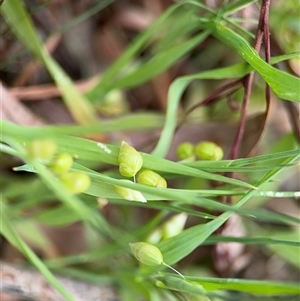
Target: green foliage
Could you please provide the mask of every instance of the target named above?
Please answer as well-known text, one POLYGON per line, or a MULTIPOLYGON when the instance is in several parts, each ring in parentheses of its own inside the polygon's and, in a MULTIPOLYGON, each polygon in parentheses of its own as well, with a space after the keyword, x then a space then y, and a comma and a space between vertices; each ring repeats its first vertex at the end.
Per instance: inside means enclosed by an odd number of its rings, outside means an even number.
MULTIPOLYGON (((6 121, 1 121, 1 153, 10 158, 16 157, 24 163, 14 169, 17 176, 7 175, 1 184, 1 234, 28 259, 67 300, 75 300, 60 284, 50 270, 69 273, 68 267, 86 263, 87 269, 79 268, 76 277, 91 281, 102 279, 118 285, 122 300, 141 298, 148 300, 181 300, 181 295, 187 300, 235 300, 236 296, 230 292, 240 293, 238 300, 268 300, 261 297, 299 296, 300 290, 297 283, 203 277, 191 270, 183 271, 184 278, 160 272, 166 266, 176 264, 202 245, 233 242, 244 244, 260 245, 263 250, 279 256, 298 269, 300 240, 296 230, 300 222, 298 217, 268 210, 251 204, 255 201, 268 198, 299 197, 299 192, 279 191, 279 180, 299 167, 299 150, 292 135, 288 137, 291 147, 286 144, 286 137, 277 144, 275 153, 270 146, 263 155, 233 160, 173 162, 165 158, 170 148, 178 122, 178 110, 183 93, 194 80, 224 80, 241 78, 253 71, 257 72, 272 89, 276 96, 284 101, 300 102, 299 78, 271 66, 282 61, 299 58, 299 53, 294 52, 271 58, 271 65, 262 60, 248 41, 253 35, 240 26, 232 14, 255 1, 234 1, 216 11, 197 1, 181 1, 173 5, 131 43, 126 51, 101 75, 101 79, 85 96, 79 93, 65 72, 44 49, 28 13, 20 0, 3 2, 3 14, 12 31, 29 52, 43 62, 60 90, 65 103, 73 117, 80 125, 62 126, 46 126, 42 128, 22 127, 6 121), (95 114, 94 103, 102 101, 109 91, 136 87, 148 81, 171 67, 205 41, 210 36, 215 37, 218 43, 226 46, 243 62, 175 78, 170 86, 165 118, 161 113, 136 113, 106 121, 98 121, 95 114), (66 226, 76 222, 81 222, 101 239, 101 247, 95 247, 81 254, 41 261, 25 242, 20 232, 21 226, 27 224, 28 228, 40 231, 34 226, 37 222, 51 227, 66 226), (152 153, 139 152, 127 144, 114 144, 101 143, 79 136, 130 131, 141 132, 156 129, 163 129, 152 153), (131 258, 128 244, 137 241, 146 241, 157 229, 164 231, 171 213, 183 213, 185 223, 187 216, 193 221, 186 229, 181 223, 175 235, 160 235, 156 246, 151 246, 155 257, 133 254, 143 263, 160 266, 136 268, 137 262, 131 258), (255 234, 248 229, 244 237, 213 235, 233 214, 238 214, 249 229, 255 229, 255 234), (125 216, 121 223, 111 224, 99 207, 99 199, 103 199, 116 207, 119 215, 125 216), (141 210, 154 209, 156 214, 152 219, 141 222, 135 218, 133 213, 137 207, 141 210), (256 221, 271 221, 284 227, 285 231, 274 230, 269 233, 256 221), (231 204, 220 203, 217 198, 231 196, 235 201, 231 204), (31 173, 26 181, 17 177, 19 171, 31 173), (139 56, 146 48, 150 56, 141 62, 139 56), (209 180, 223 185, 216 188, 208 187, 209 180), (137 174, 137 182, 125 180, 121 176, 133 177, 137 174), (233 172, 242 176, 237 179, 225 175, 233 172), (180 183, 167 188, 166 180, 180 183), (47 206, 53 199, 57 200, 56 206, 47 206), (193 182, 197 183, 195 188, 188 185, 193 182), (24 217, 24 211, 31 213, 24 217), (109 167, 109 171, 105 170, 102 166, 109 167)), ((190 143, 178 151, 180 160, 189 158, 194 149, 190 143)), ((42 241, 37 233, 36 243, 48 245, 49 241, 42 241)))

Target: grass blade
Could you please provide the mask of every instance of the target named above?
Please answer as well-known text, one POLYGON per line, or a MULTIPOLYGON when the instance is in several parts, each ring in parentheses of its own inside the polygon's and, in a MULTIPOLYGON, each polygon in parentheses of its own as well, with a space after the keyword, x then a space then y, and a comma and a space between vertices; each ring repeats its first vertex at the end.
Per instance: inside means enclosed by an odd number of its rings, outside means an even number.
POLYGON ((275 281, 260 281, 240 279, 232 279, 200 277, 192 277, 186 276, 186 280, 198 283, 204 287, 207 291, 218 290, 230 290, 248 293, 254 294, 265 295, 295 295, 300 293, 300 288, 298 283, 290 283, 275 281))
MULTIPOLYGON (((216 230, 234 213, 231 211, 227 211, 220 215, 218 219, 213 220, 205 224, 198 225, 193 227, 189 228, 178 235, 169 239, 165 240, 158 244, 159 248, 163 254, 167 264, 171 265, 177 262, 186 256, 201 244, 216 230)), ((256 186, 260 189, 267 183, 285 168, 279 168, 281 169, 276 169, 266 174, 256 186)), ((255 190, 251 190, 238 201, 234 206, 237 208, 241 207, 244 204, 255 195, 256 191, 255 190)), ((299 153, 298 155, 289 159, 284 161, 283 163, 291 163, 300 157, 299 153)))
POLYGON ((52 76, 62 94, 65 103, 75 120, 82 124, 88 124, 97 123, 97 118, 94 110, 90 103, 83 97, 74 85, 71 79, 57 63, 47 52, 38 38, 29 15, 20 0, 16 0, 12 1, 5 1, 1 7, 5 18, 11 29, 25 46, 31 52, 38 58, 43 61, 48 70, 52 76))
POLYGON ((216 23, 215 27, 212 33, 219 40, 235 50, 240 55, 257 71, 270 86, 276 95, 280 98, 287 100, 293 101, 300 102, 300 79, 292 75, 279 70, 273 67, 260 58, 256 51, 253 48, 244 38, 233 31, 224 25, 220 23, 216 23))

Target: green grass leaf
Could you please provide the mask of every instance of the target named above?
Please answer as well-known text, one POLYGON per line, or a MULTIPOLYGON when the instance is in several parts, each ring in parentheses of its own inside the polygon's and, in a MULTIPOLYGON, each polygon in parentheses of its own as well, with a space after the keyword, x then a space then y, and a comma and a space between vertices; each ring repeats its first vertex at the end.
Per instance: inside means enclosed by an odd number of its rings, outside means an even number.
MULTIPOLYGON (((156 35, 160 36, 161 33, 165 31, 164 27, 178 13, 182 14, 178 17, 182 20, 189 16, 189 23, 185 24, 186 31, 177 31, 177 35, 172 35, 168 36, 168 32, 164 32, 168 37, 167 45, 170 47, 180 38, 180 35, 185 38, 187 34, 192 33, 195 29, 196 21, 191 26, 191 9, 187 10, 183 7, 183 3, 176 3, 168 9, 156 20, 152 23, 150 27, 139 35, 130 45, 126 50, 104 73, 100 80, 86 95, 91 101, 101 100, 108 91, 115 88, 115 84, 118 80, 122 80, 128 69, 132 67, 135 57, 146 47, 147 43, 151 43, 153 39, 156 39, 156 35), (169 40, 173 37, 172 41, 169 40)), ((145 71, 150 70, 152 74, 158 74, 155 69, 151 68, 151 64, 147 64, 146 67, 142 67, 145 71)), ((129 77, 128 84, 133 85, 133 81, 139 82, 139 78, 135 77, 130 79, 130 74, 129 77)), ((149 78, 143 71, 142 75, 144 79, 149 78)), ((173 60, 169 56, 168 61, 173 60)), ((136 72, 141 74, 138 68, 136 72)), ((159 58, 159 51, 158 56, 159 58)))
POLYGON ((229 290, 262 295, 293 295, 300 294, 300 288, 298 283, 283 282, 275 281, 269 281, 237 279, 212 278, 204 277, 194 277, 186 276, 187 281, 198 283, 203 286, 204 289, 208 291, 221 290, 229 290))
POLYGON ((289 246, 300 247, 300 239, 298 236, 298 241, 292 240, 286 240, 274 238, 269 236, 263 237, 244 237, 228 236, 216 235, 212 235, 202 244, 206 245, 215 244, 222 242, 236 242, 246 244, 270 245, 275 245, 279 244, 280 245, 289 246))
MULTIPOLYGON (((12 135, 15 137, 26 139, 37 139, 45 137, 52 138, 61 135, 73 135, 77 136, 106 133, 112 133, 118 131, 144 131, 148 130, 159 129, 163 126, 164 120, 163 114, 155 113, 148 113, 138 113, 122 116, 117 119, 108 120, 101 122, 101 125, 97 124, 89 125, 77 125, 45 126, 41 128, 36 128, 24 127, 22 132, 18 136, 17 130, 21 128, 17 125, 7 121, 2 120, 2 131, 8 135, 12 135)), ((7 146, 3 145, 2 148, 7 150, 7 146)))
MULTIPOLYGON (((52 138, 57 144, 60 152, 67 152, 75 158, 85 160, 110 164, 117 166, 119 165, 118 160, 117 160, 120 148, 115 146, 106 144, 104 149, 104 144, 81 138, 69 136, 59 136, 55 137, 54 134, 52 138)), ((156 157, 145 153, 141 153, 144 162, 143 164, 143 168, 163 172, 167 171, 179 175, 183 175, 207 179, 224 182, 230 184, 252 189, 254 188, 252 185, 238 180, 196 169, 161 158, 156 157)), ((21 127, 7 122, 3 122, 2 127, 3 138, 8 137, 14 137, 23 143, 27 133, 32 139, 31 133, 31 129, 25 127, 21 127)), ((115 180, 114 184, 118 185, 119 181, 115 180)), ((127 187, 125 183, 119 186, 127 187)))
POLYGON ((292 75, 285 72, 279 70, 273 67, 260 58, 256 51, 254 49, 244 38, 233 31, 231 29, 220 23, 216 23, 215 27, 212 33, 219 40, 235 50, 241 56, 257 71, 270 86, 271 88, 278 97, 287 100, 293 101, 300 102, 300 79, 292 75))
POLYGON ((127 75, 112 83, 112 87, 117 89, 122 88, 128 88, 140 85, 161 73, 166 70, 170 67, 186 54, 206 39, 210 32, 206 31, 201 33, 190 39, 163 51, 154 56, 136 70, 127 75))
MULTIPOLYGON (((205 71, 195 74, 180 77, 173 81, 169 88, 168 97, 168 103, 165 123, 159 140, 156 146, 152 152, 152 154, 156 156, 165 157, 169 149, 177 124, 177 112, 180 101, 183 94, 188 85, 195 80, 206 79, 215 79, 213 80, 226 79, 237 78, 242 77, 248 74, 254 70, 253 66, 241 63, 243 64, 236 64, 231 66, 205 71)), ((294 57, 300 54, 299 52, 285 56, 275 57, 271 59, 271 63, 274 63, 294 57)))
MULTIPOLYGON (((165 262, 170 265, 174 264, 186 256, 205 241, 208 237, 224 223, 233 213, 232 211, 228 211, 221 214, 218 219, 213 220, 204 224, 197 225, 189 228, 176 236, 163 241, 158 244, 159 248, 163 254, 165 262)), ((269 172, 261 179, 257 186, 259 188, 263 187, 267 183, 285 168, 279 168, 269 172)), ((233 207, 239 208, 249 200, 255 195, 255 191, 251 190, 240 199, 233 207)), ((297 156, 291 158, 284 161, 283 163, 290 163, 294 161, 300 157, 299 153, 297 156)))

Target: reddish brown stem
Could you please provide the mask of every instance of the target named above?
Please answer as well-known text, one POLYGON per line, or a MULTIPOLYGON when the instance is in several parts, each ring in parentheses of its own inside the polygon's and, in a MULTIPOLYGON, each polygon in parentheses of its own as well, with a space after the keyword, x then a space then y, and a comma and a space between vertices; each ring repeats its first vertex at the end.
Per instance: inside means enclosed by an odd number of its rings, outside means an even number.
POLYGON ((202 101, 196 104, 187 110, 185 115, 187 116, 189 114, 199 107, 202 106, 214 103, 217 100, 221 97, 224 92, 230 90, 230 92, 226 93, 226 95, 231 94, 236 91, 242 80, 240 79, 234 81, 229 83, 222 86, 216 90, 206 98, 202 101))
MULTIPOLYGON (((244 85, 244 95, 241 113, 240 123, 238 129, 234 142, 230 158, 234 159, 238 158, 242 140, 244 134, 246 122, 247 113, 250 100, 252 85, 253 85, 254 73, 252 72, 245 78, 244 85)), ((266 47, 266 58, 271 56, 270 55, 269 30, 267 22, 268 22, 268 17, 270 2, 270 0, 263 0, 259 21, 258 28, 256 35, 254 48, 258 54, 261 47, 263 36, 266 47)), ((270 100, 270 90, 268 86, 266 91, 267 105, 267 111, 269 106, 270 100)))
MULTIPOLYGON (((270 40, 269 21, 269 14, 270 0, 266 0, 264 16, 264 26, 263 30, 264 36, 265 56, 265 59, 267 63, 270 63, 271 50, 270 47, 270 40)), ((266 82, 266 104, 267 106, 266 111, 267 116, 268 114, 271 101, 271 91, 270 87, 266 82)))
POLYGON ((226 99, 227 98, 240 88, 239 86, 243 79, 239 79, 222 86, 218 89, 216 90, 206 98, 200 102, 199 102, 187 110, 184 117, 178 124, 176 128, 176 131, 184 124, 186 117, 190 114, 196 109, 202 106, 208 105, 213 103, 220 99, 224 92, 229 90, 230 91, 225 94, 226 99))

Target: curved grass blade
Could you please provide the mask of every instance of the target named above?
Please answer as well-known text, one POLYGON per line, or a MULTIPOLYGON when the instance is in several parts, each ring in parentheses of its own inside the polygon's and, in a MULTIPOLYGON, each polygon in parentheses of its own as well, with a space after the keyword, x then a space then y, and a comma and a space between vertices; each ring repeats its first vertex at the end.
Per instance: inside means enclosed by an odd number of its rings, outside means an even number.
MULTIPOLYGON (((192 81, 202 79, 213 79, 217 80, 222 79, 226 79, 242 77, 250 73, 254 69, 251 65, 243 64, 237 64, 228 67, 220 68, 206 71, 195 74, 180 77, 173 81, 169 89, 168 96, 168 103, 165 123, 159 140, 155 148, 152 152, 153 155, 161 157, 165 157, 169 149, 175 130, 177 123, 176 119, 178 106, 181 99, 183 93, 187 87, 192 81)), ((300 55, 299 51, 282 57, 276 57, 272 58, 271 63, 273 64, 282 60, 288 59, 296 56, 300 55)))
POLYGON ((240 55, 257 71, 270 86, 276 95, 280 98, 287 100, 293 101, 300 102, 300 79, 292 75, 285 72, 279 70, 273 67, 260 58, 256 51, 254 49, 244 38, 233 31, 231 29, 220 23, 216 23, 212 34, 219 40, 235 50, 240 55))

